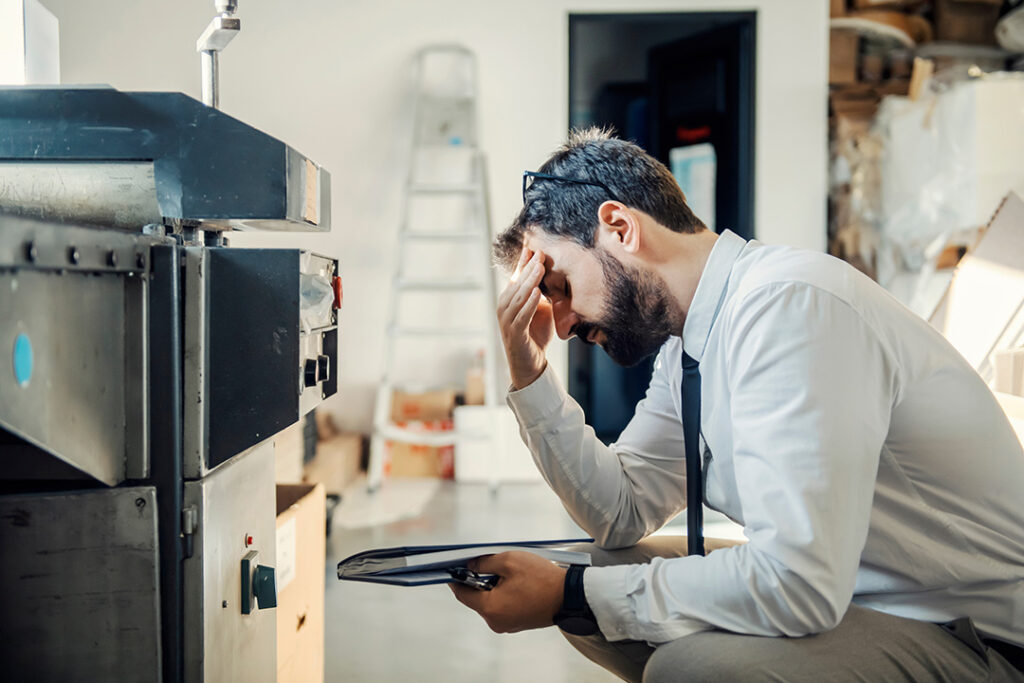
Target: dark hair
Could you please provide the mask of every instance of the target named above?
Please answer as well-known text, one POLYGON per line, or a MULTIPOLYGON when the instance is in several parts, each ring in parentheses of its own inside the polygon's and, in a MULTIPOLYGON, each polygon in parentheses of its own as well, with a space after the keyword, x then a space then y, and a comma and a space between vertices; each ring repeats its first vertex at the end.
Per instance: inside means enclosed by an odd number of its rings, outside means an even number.
MULTIPOLYGON (((615 198, 628 206, 642 211, 673 231, 693 233, 706 228, 691 211, 677 182, 666 166, 635 144, 612 136, 609 130, 590 128, 572 131, 566 142, 538 170, 543 173, 603 183, 615 194, 615 198)), ((515 266, 522 248, 524 232, 530 228, 537 228, 553 236, 568 238, 587 248, 592 248, 598 223, 597 210, 603 202, 612 198, 602 187, 537 178, 526 192, 523 207, 511 225, 496 237, 493 246, 495 263, 509 269, 515 266)))

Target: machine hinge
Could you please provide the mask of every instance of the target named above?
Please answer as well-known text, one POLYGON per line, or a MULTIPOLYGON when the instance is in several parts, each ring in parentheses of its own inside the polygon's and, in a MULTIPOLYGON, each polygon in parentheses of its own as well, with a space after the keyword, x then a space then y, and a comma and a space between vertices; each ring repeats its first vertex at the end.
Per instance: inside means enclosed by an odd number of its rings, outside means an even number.
POLYGON ((198 525, 198 514, 196 506, 190 506, 182 509, 182 536, 184 540, 184 559, 192 558, 194 547, 194 534, 198 525))

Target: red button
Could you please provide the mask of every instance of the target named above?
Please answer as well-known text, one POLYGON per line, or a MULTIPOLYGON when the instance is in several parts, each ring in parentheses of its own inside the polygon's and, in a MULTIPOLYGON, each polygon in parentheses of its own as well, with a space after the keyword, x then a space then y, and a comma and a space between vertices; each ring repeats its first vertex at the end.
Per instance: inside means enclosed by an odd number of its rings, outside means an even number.
POLYGON ((253 538, 251 535, 247 535, 246 538, 245 543, 246 547, 249 547, 253 542, 253 538))
POLYGON ((342 307, 343 299, 343 294, 342 281, 340 276, 335 276, 332 278, 332 282, 334 293, 334 302, 333 306, 336 311, 342 307))

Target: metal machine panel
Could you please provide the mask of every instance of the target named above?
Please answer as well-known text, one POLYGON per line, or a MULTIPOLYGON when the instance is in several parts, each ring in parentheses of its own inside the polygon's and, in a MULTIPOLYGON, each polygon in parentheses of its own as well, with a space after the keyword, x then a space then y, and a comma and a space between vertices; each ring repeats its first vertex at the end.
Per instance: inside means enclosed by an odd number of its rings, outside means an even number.
POLYGON ((161 681, 156 493, 150 486, 53 493, 0 496, 0 585, 4 586, 0 607, 0 661, 4 680, 85 681, 161 681))
POLYGON ((192 556, 185 560, 185 677, 187 681, 274 681, 276 677, 276 610, 256 609, 247 614, 242 613, 242 561, 252 552, 256 551, 258 564, 274 565, 276 555, 274 457, 273 443, 268 441, 234 458, 202 480, 185 482, 184 510, 194 509, 197 519, 192 556))
POLYGON ((9 207, 22 216, 32 216, 50 220, 125 228, 133 228, 152 223, 161 223, 162 217, 157 203, 153 163, 134 161, 112 162, 20 162, 0 161, 0 206, 9 207))
MULTIPOLYGON (((24 189, 19 179, 23 172, 40 175, 54 162, 152 162, 155 205, 162 219, 199 222, 210 228, 247 228, 269 230, 329 231, 330 225, 329 172, 281 141, 181 93, 121 92, 108 87, 48 88, 0 87, 0 160, 15 164, 0 170, 0 206, 10 211, 25 210, 18 198, 24 193, 4 193, 5 186, 24 189), (30 171, 33 163, 48 164, 30 171)), ((91 202, 78 203, 82 213, 69 212, 68 191, 55 181, 44 184, 56 193, 53 217, 82 222, 97 212, 110 212, 106 189, 91 202)), ((103 224, 138 228, 139 215, 125 214, 103 224)), ((48 208, 29 193, 31 215, 48 208)), ((132 206, 151 206, 134 193, 129 196, 132 206)), ((94 175, 89 182, 100 183, 105 178, 94 175)))
POLYGON ((103 231, 59 227, 0 216, 0 355, 4 360, 0 366, 0 426, 105 483, 114 485, 130 477, 139 478, 148 475, 145 366, 148 356, 143 333, 146 316, 145 278, 138 277, 148 266, 148 250, 139 237, 103 231))
POLYGON ((208 467, 213 467, 246 448, 275 434, 298 420, 299 342, 299 322, 300 306, 298 250, 208 249, 207 291, 208 305, 208 364, 205 375, 208 399, 208 467))
POLYGON ((290 249, 247 249, 187 248, 186 252, 185 315, 185 478, 198 478, 239 452, 284 429, 336 391, 336 316, 332 284, 337 262, 308 252, 290 249))

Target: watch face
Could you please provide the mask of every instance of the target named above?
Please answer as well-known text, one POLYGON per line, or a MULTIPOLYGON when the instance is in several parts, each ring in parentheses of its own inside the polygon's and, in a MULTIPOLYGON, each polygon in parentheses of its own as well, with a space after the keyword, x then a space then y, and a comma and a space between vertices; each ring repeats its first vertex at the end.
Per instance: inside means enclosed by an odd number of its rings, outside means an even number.
POLYGON ((583 636, 594 634, 598 632, 598 627, 595 621, 583 616, 567 616, 556 619, 555 623, 558 627, 569 634, 583 636))

